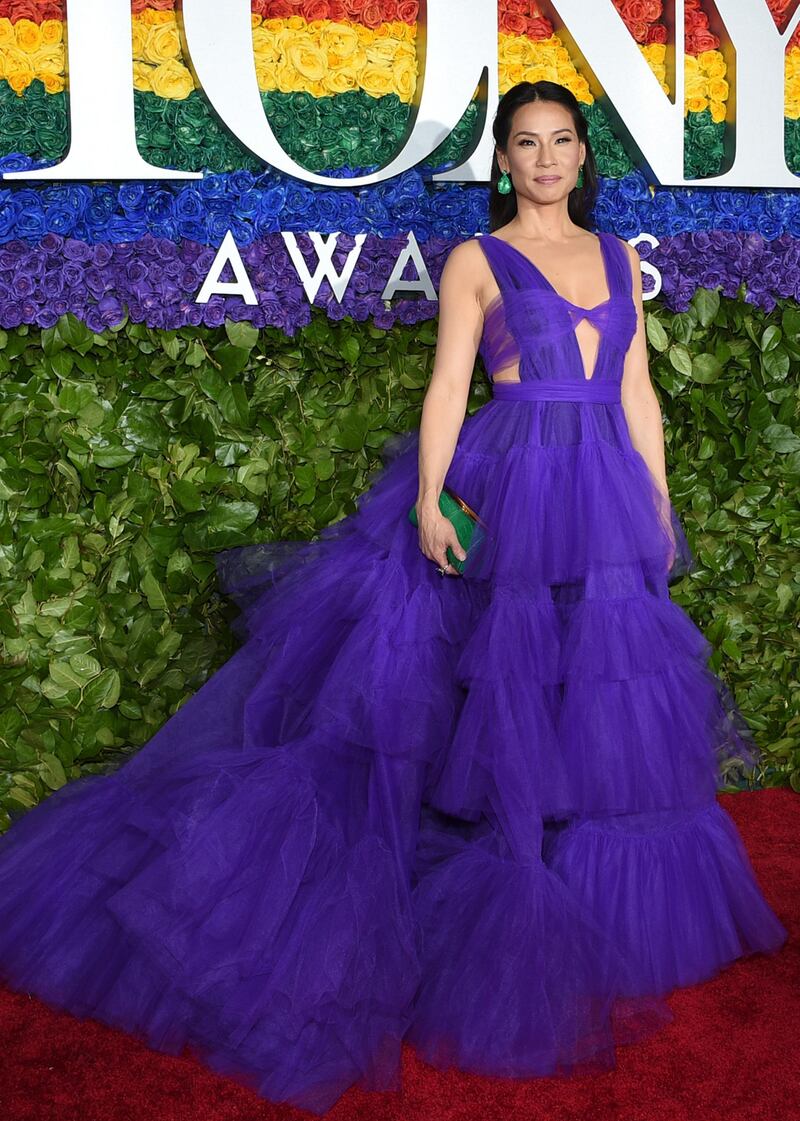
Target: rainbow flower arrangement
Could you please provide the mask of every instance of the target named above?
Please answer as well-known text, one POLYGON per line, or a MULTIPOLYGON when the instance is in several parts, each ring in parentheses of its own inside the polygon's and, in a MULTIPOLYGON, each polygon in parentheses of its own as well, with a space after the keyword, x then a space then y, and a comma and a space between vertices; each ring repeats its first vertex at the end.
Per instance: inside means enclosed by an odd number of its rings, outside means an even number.
MULTIPOLYGON (((358 124, 371 117, 382 140, 381 160, 398 145, 418 78, 415 47, 418 0, 252 0, 253 46, 257 77, 267 110, 278 109, 273 125, 287 148, 312 170, 367 166, 364 158, 375 151, 370 135, 359 145, 325 147, 327 126, 338 116, 351 117, 358 124), (294 94, 321 100, 356 94, 347 105, 362 112, 340 113, 334 104, 318 104, 311 137, 290 121, 294 94)), ((141 139, 145 142, 165 115, 164 101, 186 103, 189 131, 185 147, 165 145, 164 154, 175 154, 167 166, 197 169, 196 157, 206 155, 201 122, 190 103, 197 90, 183 56, 173 0, 132 0, 133 24, 132 51, 135 89, 151 97, 140 100, 141 139)), ((64 26, 61 3, 54 0, 0 0, 0 82, 20 98, 37 81, 48 95, 62 94, 65 86, 64 26)), ((704 124, 725 125, 728 93, 725 61, 700 0, 685 0, 687 140, 699 149, 688 158, 699 176, 717 171, 720 149, 704 124)), ((550 24, 528 0, 499 0, 499 80, 501 93, 518 81, 545 78, 567 85, 587 108, 595 104, 588 85, 550 24)), ((666 93, 665 46, 667 37, 662 0, 613 0, 620 16, 666 93)), ((788 122, 800 119, 800 27, 791 38, 785 60, 785 114, 788 122)), ((6 145, 22 131, 9 119, 25 109, 4 98, 1 130, 6 145)), ((226 153, 227 165, 213 159, 200 165, 228 171, 241 166, 232 143, 226 153)), ((790 0, 768 0, 776 22, 782 18, 790 0)), ((27 145, 25 151, 34 159, 40 154, 27 145)), ((612 165, 603 173, 619 178, 612 165)))
MULTIPOLYGON (((333 262, 340 269, 359 232, 369 233, 344 299, 340 303, 325 280, 312 300, 334 317, 374 318, 379 325, 416 321, 436 314, 436 301, 417 298, 380 299, 392 265, 413 230, 434 283, 452 244, 487 228, 487 188, 430 183, 432 172, 463 156, 479 109, 474 100, 451 135, 422 165, 386 183, 358 190, 315 188, 265 167, 220 126, 184 59, 173 0, 132 0, 132 50, 137 139, 143 157, 160 166, 205 172, 203 180, 186 183, 6 184, 0 191, 0 326, 53 322, 68 308, 97 330, 129 318, 168 328, 240 317, 293 332, 310 317, 309 301, 287 253, 282 234, 294 233, 313 273, 316 258, 304 235, 310 230, 340 234, 333 262), (230 228, 259 299, 257 306, 220 294, 199 305, 194 296, 230 228)), ((632 239, 644 229, 660 240, 657 248, 643 243, 639 249, 661 273, 662 296, 675 309, 685 306, 695 288, 712 278, 733 295, 744 282, 750 297, 768 308, 779 295, 798 295, 792 262, 800 215, 793 192, 652 189, 634 167, 580 69, 540 9, 528 0, 498 0, 500 93, 519 81, 548 78, 572 89, 586 116, 603 183, 595 213, 598 226, 632 239)), ((282 146, 301 166, 345 178, 386 163, 404 135, 419 75, 416 54, 418 0, 251 0, 255 70, 265 111, 282 146)), ((63 0, 0 0, 0 172, 58 162, 68 145, 65 84, 65 31, 63 0)), ((728 117, 726 63, 701 0, 686 0, 685 159, 687 176, 701 178, 721 170, 728 117)), ((661 0, 613 0, 616 10, 666 93, 666 33, 661 0)), ((785 55, 786 152, 790 168, 800 171, 800 36, 795 32, 785 55)), ((770 10, 779 25, 791 0, 769 0, 770 10)))

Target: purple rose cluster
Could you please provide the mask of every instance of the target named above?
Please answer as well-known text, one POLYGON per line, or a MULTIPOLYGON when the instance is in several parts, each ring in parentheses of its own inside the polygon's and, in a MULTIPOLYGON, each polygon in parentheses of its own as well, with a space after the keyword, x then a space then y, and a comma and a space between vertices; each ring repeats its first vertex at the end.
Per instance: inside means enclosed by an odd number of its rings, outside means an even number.
MULTIPOLYGON (((664 239, 654 248, 644 241, 637 244, 641 258, 650 262, 660 272, 664 304, 675 311, 686 311, 697 288, 719 289, 723 295, 734 298, 743 283, 746 301, 768 312, 774 309, 779 298, 800 299, 800 239, 784 232, 768 242, 762 234, 723 230, 700 230, 664 239)), ((645 293, 652 288, 652 279, 645 274, 642 281, 645 293)))
MULTIPOLYGON (((186 238, 176 242, 146 234, 136 241, 92 244, 48 232, 33 246, 17 238, 0 247, 0 327, 11 328, 25 323, 51 327, 68 310, 97 334, 128 319, 167 331, 189 325, 219 326, 227 319, 248 321, 257 326, 276 326, 290 336, 310 320, 312 310, 281 234, 270 234, 240 249, 240 254, 259 303, 247 305, 239 295, 212 294, 205 304, 195 300, 217 251, 186 238)), ((325 309, 330 318, 371 319, 377 327, 388 328, 399 322, 409 324, 434 317, 438 308, 436 301, 398 296, 388 308, 380 296, 406 240, 403 236, 385 238, 370 236, 362 247, 358 265, 340 304, 327 281, 322 281, 313 304, 325 309)), ((421 247, 434 287, 438 285, 444 261, 453 243, 435 237, 421 247)), ((353 235, 341 234, 333 255, 333 265, 339 273, 354 242, 353 235)), ((298 244, 312 276, 317 268, 316 253, 308 238, 298 234, 298 244)), ((234 280, 227 265, 221 273, 221 281, 234 280)), ((417 275, 409 262, 404 274, 413 279, 417 275)))
MULTIPOLYGON (((281 234, 271 234, 239 249, 258 302, 247 305, 239 295, 213 294, 205 304, 195 300, 217 251, 185 238, 177 242, 147 234, 136 241, 92 244, 48 232, 33 246, 17 238, 0 247, 0 327, 11 328, 25 323, 48 327, 68 310, 98 333, 128 319, 167 331, 187 325, 220 326, 226 319, 251 321, 255 326, 275 326, 290 336, 311 319, 311 307, 281 234)), ((655 248, 643 240, 636 245, 643 260, 647 260, 661 273, 661 299, 672 310, 686 310, 697 287, 717 288, 732 298, 744 282, 747 301, 771 311, 779 297, 800 299, 800 241, 785 232, 769 243, 761 234, 714 230, 692 232, 664 239, 655 248)), ((398 323, 411 324, 436 316, 437 301, 399 294, 387 304, 380 297, 396 260, 407 243, 405 236, 383 237, 369 235, 365 241, 343 300, 339 303, 326 279, 321 283, 313 303, 333 319, 371 320, 377 327, 388 329, 398 323)), ((436 289, 447 254, 457 242, 433 237, 419 246, 436 289)), ((333 265, 340 274, 354 241, 353 235, 340 234, 333 256, 333 265)), ((297 241, 312 276, 317 268, 316 253, 307 235, 297 234, 297 241)), ((417 278, 411 261, 403 273, 407 279, 417 278)), ((653 285, 647 274, 643 279, 645 294, 653 285)), ((226 265, 220 279, 233 280, 226 265)))

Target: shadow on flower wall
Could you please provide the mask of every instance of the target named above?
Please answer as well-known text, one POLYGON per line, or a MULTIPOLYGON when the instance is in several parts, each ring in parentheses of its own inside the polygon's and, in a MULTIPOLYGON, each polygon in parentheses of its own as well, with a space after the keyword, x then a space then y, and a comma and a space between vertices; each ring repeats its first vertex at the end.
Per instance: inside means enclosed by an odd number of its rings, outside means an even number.
MULTIPOLYGON (((386 438, 417 425, 435 350, 434 322, 385 330, 349 319, 333 322, 315 308, 309 323, 290 338, 278 329, 235 322, 162 331, 131 323, 96 334, 67 314, 52 327, 0 331, 0 563, 4 592, 0 612, 4 672, 0 689, 0 829, 68 780, 114 767, 149 738, 234 650, 229 624, 236 610, 216 593, 214 552, 232 545, 261 540, 308 538, 349 511, 379 465, 386 438)), ((796 390, 789 374, 800 358, 800 312, 794 300, 779 300, 773 312, 700 288, 684 312, 671 312, 656 299, 648 303, 647 326, 653 380, 663 405, 671 493, 697 558, 698 568, 670 588, 714 644, 713 667, 728 681, 769 762, 749 784, 800 786, 800 721, 793 681, 798 655, 798 468, 800 464, 796 390)), ((489 398, 488 382, 475 375, 467 409, 471 413, 489 398)))

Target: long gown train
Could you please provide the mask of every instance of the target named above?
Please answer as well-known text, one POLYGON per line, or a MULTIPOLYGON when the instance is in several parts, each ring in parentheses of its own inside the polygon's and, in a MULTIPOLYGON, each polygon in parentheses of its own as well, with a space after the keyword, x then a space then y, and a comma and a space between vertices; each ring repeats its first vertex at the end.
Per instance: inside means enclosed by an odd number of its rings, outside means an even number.
POLYGON ((269 1097, 323 1113, 349 1085, 396 1090, 403 1039, 434 1065, 518 1078, 613 1067, 616 1045, 642 1039, 673 1017, 665 998, 674 987, 702 982, 742 955, 779 950, 788 933, 763 898, 735 825, 714 799, 724 765, 753 765, 758 752, 728 691, 708 667, 709 642, 669 596, 667 581, 693 563, 682 527, 631 444, 619 396, 622 362, 636 324, 628 261, 616 237, 599 235, 610 299, 595 309, 579 309, 559 296, 527 258, 497 237, 479 239, 501 290, 486 319, 482 350, 490 377, 517 355, 519 382, 493 382, 493 399, 464 422, 446 482, 482 515, 489 532, 459 577, 440 577, 405 514, 417 495, 418 430, 394 439, 356 511, 308 542, 272 542, 218 554, 219 584, 239 605, 240 650, 131 758, 112 774, 84 776, 53 793, 0 838, 0 978, 54 1006, 122 1028, 165 1052, 191 1047, 208 1065, 269 1097), (594 374, 585 377, 573 326, 585 314, 601 335, 594 374))

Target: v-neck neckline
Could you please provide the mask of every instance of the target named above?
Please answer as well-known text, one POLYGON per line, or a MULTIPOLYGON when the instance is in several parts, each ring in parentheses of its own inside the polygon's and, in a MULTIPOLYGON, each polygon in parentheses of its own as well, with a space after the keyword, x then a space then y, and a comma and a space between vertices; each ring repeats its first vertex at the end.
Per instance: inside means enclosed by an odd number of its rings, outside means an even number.
POLYGON ((588 313, 594 311, 610 302, 613 297, 611 286, 605 243, 602 230, 597 234, 605 282, 609 294, 607 298, 589 308, 574 303, 562 295, 534 262, 524 253, 508 241, 490 233, 486 236, 505 245, 525 261, 533 270, 552 293, 562 301, 572 307, 588 313))

